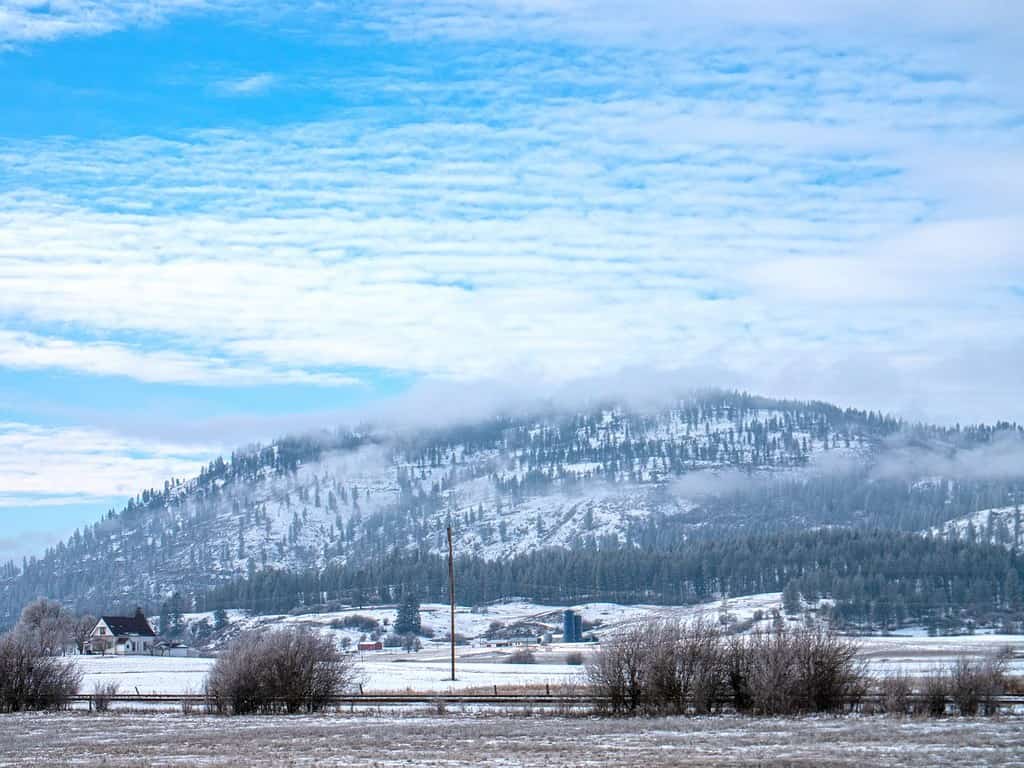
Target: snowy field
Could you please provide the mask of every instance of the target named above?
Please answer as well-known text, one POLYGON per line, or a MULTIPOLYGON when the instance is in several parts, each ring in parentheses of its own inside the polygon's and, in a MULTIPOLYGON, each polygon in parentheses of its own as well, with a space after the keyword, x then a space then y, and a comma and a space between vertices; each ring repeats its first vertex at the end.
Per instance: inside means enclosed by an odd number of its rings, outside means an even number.
MULTIPOLYGON (((505 662, 514 649, 490 647, 484 637, 492 623, 538 631, 560 632, 563 608, 511 600, 483 608, 459 607, 456 614, 457 632, 471 641, 458 649, 457 683, 449 681, 448 644, 426 640, 421 651, 409 654, 398 650, 356 654, 360 678, 365 692, 402 691, 456 691, 527 686, 569 686, 582 682, 582 667, 566 664, 568 652, 579 651, 586 657, 595 650, 593 643, 533 645, 536 664, 509 664, 505 662)), ((918 676, 962 656, 984 656, 1009 647, 1009 673, 1024 676, 1024 636, 981 634, 951 637, 929 637, 921 630, 907 630, 900 634, 857 638, 870 671, 879 676, 902 670, 918 676)), ((76 661, 84 671, 82 692, 92 692, 96 684, 116 680, 122 693, 201 693, 211 658, 79 657, 76 661)), ((608 638, 644 619, 661 618, 718 620, 723 613, 737 621, 749 621, 758 610, 767 617, 782 604, 780 593, 767 593, 700 605, 673 607, 595 603, 573 606, 590 625, 598 638, 608 638)), ((345 639, 354 646, 362 635, 356 630, 331 627, 353 613, 371 617, 382 623, 395 621, 395 608, 370 607, 330 613, 289 616, 249 616, 231 611, 230 620, 241 630, 267 630, 282 626, 304 625, 341 643, 345 639)), ((434 604, 422 605, 422 623, 441 637, 447 630, 448 606, 434 604)), ((767 618, 753 626, 760 630, 770 630, 771 620, 767 618)), ((210 617, 204 614, 192 614, 190 622, 210 617)))
POLYGON ((938 666, 946 666, 960 657, 981 657, 994 654, 1004 654, 1010 657, 1007 666, 1009 675, 1024 676, 1024 635, 1005 635, 979 634, 966 636, 932 637, 920 635, 858 637, 857 641, 861 647, 861 657, 867 661, 869 672, 879 676, 901 671, 913 675, 924 675, 938 666))
MULTIPOLYGON (((457 663, 457 683, 449 681, 449 660, 443 648, 428 648, 418 653, 390 652, 361 654, 357 664, 364 692, 421 691, 456 692, 497 687, 501 690, 524 686, 549 686, 553 689, 582 683, 583 667, 565 664, 568 646, 555 645, 548 648, 535 649, 536 664, 510 664, 505 661, 511 651, 507 649, 460 648, 457 663)), ((1010 663, 1010 674, 1024 676, 1024 636, 978 636, 943 638, 891 637, 858 638, 870 672, 879 676, 902 670, 915 675, 926 673, 963 655, 979 656, 991 653, 1006 645, 1014 647, 1017 655, 1010 663)), ((98 683, 117 681, 122 693, 200 693, 212 659, 201 658, 121 657, 87 657, 74 659, 84 672, 82 691, 90 694, 98 683)), ((594 649, 584 648, 584 659, 594 649)))
MULTIPOLYGON (((449 657, 439 652, 363 654, 358 664, 359 676, 365 692, 423 691, 454 692, 497 687, 506 691, 513 687, 549 685, 553 688, 582 682, 582 667, 564 664, 564 654, 556 651, 537 652, 537 664, 508 664, 503 661, 505 654, 475 654, 468 648, 465 657, 459 656, 456 683, 450 681, 449 657)), ((202 693, 206 675, 214 660, 205 658, 177 659, 157 657, 85 657, 74 659, 83 671, 82 693, 92 693, 98 684, 116 682, 121 693, 161 694, 202 693)))
POLYGON ((340 715, 230 718, 173 714, 110 714, 101 716, 69 713, 7 715, 0 718, 0 766, 60 766, 100 765, 110 768, 184 766, 211 768, 341 765, 406 766, 642 766, 649 768, 684 766, 1019 766, 1024 764, 1024 718, 923 720, 871 717, 758 719, 738 717, 639 719, 480 716, 451 711, 444 716, 422 712, 400 716, 340 715))
POLYGON ((120 693, 163 694, 202 693, 205 679, 213 660, 202 658, 172 658, 141 656, 75 656, 75 662, 83 672, 82 693, 92 693, 98 684, 118 683, 120 693))

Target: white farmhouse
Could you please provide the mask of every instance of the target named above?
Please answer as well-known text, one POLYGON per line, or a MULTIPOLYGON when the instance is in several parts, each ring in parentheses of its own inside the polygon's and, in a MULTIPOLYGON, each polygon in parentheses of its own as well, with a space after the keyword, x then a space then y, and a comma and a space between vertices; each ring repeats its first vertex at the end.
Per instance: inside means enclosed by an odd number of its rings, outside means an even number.
POLYGON ((141 608, 137 608, 135 615, 130 617, 110 616, 102 616, 93 629, 86 644, 86 652, 94 654, 110 654, 121 655, 150 654, 155 643, 156 636, 141 608))

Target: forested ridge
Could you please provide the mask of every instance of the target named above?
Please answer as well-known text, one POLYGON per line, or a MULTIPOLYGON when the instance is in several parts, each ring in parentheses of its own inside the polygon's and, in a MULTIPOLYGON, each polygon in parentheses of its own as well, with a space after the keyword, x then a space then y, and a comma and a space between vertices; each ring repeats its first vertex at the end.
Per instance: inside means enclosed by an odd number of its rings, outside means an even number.
MULTIPOLYGON (((888 630, 910 622, 948 631, 961 628, 969 622, 1015 628, 1023 617, 1024 559, 1003 547, 881 531, 822 530, 749 536, 723 540, 699 540, 663 548, 616 547, 580 550, 548 549, 496 562, 470 556, 457 557, 457 596, 462 604, 480 604, 515 596, 555 605, 595 601, 684 604, 766 592, 793 590, 811 603, 824 598, 834 603, 828 613, 836 622, 888 630)), ((335 565, 307 573, 267 570, 212 590, 197 601, 197 610, 236 607, 269 614, 301 607, 313 610, 335 604, 393 603, 410 589, 423 601, 448 601, 446 559, 428 552, 396 552, 364 565, 335 565)))
MULTIPOLYGON (((739 546, 822 527, 866 533, 879 530, 919 534, 981 514, 955 533, 977 543, 995 543, 1011 554, 1024 543, 1019 511, 1024 498, 1024 465, 1015 462, 1024 434, 1017 424, 943 427, 906 424, 882 414, 819 403, 772 400, 735 392, 707 392, 644 411, 609 402, 573 412, 549 407, 528 415, 501 415, 454 427, 397 432, 366 426, 278 440, 267 446, 250 446, 210 462, 194 479, 169 478, 161 488, 146 490, 38 557, 0 566, 0 623, 11 620, 26 601, 43 594, 83 610, 106 611, 142 605, 154 611, 174 593, 181 605, 201 606, 213 589, 268 584, 264 599, 277 609, 304 589, 273 597, 282 579, 337 572, 370 572, 388 563, 442 552, 445 527, 453 526, 457 548, 493 570, 482 576, 480 600, 521 592, 531 584, 555 600, 560 582, 552 576, 530 582, 512 564, 572 558, 562 592, 627 600, 682 601, 787 582, 773 575, 778 556, 752 557, 737 553, 736 576, 720 575, 710 582, 673 572, 672 559, 688 562, 693 547, 739 546), (651 575, 652 581, 632 580, 635 572, 651 575), (747 574, 751 562, 767 571, 747 574), (638 594, 645 582, 655 597, 638 594)), ((958 582, 945 585, 955 605, 965 604, 958 582)), ((878 578, 864 566, 863 578, 878 578)))

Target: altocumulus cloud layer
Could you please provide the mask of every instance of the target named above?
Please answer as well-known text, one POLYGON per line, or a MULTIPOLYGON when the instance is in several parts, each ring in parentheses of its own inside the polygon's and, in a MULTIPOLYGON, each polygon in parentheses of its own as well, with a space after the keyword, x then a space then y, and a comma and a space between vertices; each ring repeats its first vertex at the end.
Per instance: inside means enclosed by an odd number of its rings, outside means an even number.
MULTIPOLYGON (((1024 369, 1024 255, 1019 237, 1024 207, 1024 104, 1009 75, 1019 64, 1020 11, 1006 3, 852 3, 663 3, 608 0, 370 3, 344 13, 294 2, 269 11, 243 2, 39 3, 0 3, 0 43, 10 56, 58 48, 70 40, 202 22, 237 36, 275 31, 327 48, 360 44, 404 52, 365 69, 303 65, 276 72, 273 61, 220 62, 215 71, 188 69, 198 93, 236 103, 269 97, 340 105, 309 117, 169 123, 158 130, 0 136, 0 367, 15 377, 42 372, 128 378, 147 384, 237 390, 268 385, 373 390, 376 376, 391 375, 478 388, 494 380, 548 391, 630 370, 673 372, 695 385, 741 386, 771 394, 823 398, 938 420, 1024 418, 1017 394, 1024 369), (408 56, 409 44, 429 50, 429 58, 408 56)), ((102 479, 61 486, 69 494, 121 493, 122 483, 154 484, 168 465, 135 465, 130 478, 89 462, 78 473, 102 479)), ((164 461, 164 449, 110 446, 111 466, 130 454, 164 461)), ((4 478, 2 492, 36 492, 4 478)), ((187 460, 206 435, 172 457, 187 460)))

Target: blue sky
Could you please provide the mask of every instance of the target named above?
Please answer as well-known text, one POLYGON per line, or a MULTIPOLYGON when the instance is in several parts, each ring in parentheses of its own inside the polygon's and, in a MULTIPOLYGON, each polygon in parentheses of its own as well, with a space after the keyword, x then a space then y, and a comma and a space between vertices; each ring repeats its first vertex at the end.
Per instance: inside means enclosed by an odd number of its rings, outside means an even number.
POLYGON ((1008 2, 818 2, 523 0, 257 4, 241 0, 73 2, 0 1, 0 558, 36 551, 144 487, 189 474, 210 457, 245 442, 389 410, 412 419, 435 409, 425 395, 467 408, 505 394, 642 389, 655 379, 687 385, 737 386, 768 394, 818 398, 940 421, 1024 420, 1019 393, 1024 371, 1024 93, 1019 85, 1024 12, 1008 2))

